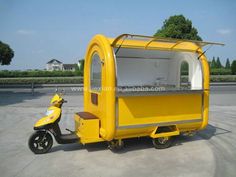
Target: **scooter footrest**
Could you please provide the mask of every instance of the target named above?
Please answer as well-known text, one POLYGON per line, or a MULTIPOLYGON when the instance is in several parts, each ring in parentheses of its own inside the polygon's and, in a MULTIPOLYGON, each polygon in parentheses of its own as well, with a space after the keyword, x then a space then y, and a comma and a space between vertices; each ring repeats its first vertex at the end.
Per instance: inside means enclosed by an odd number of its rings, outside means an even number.
POLYGON ((79 137, 77 135, 73 134, 64 134, 60 136, 60 142, 58 143, 63 144, 74 143, 79 142, 79 137))

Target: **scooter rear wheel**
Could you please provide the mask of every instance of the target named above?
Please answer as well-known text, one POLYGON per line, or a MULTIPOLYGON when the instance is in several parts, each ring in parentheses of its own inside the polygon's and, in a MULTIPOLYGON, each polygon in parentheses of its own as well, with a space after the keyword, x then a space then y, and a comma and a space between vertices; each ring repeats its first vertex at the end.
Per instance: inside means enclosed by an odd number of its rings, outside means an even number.
POLYGON ((51 148, 53 144, 53 139, 51 135, 47 132, 45 131, 37 131, 31 135, 28 142, 28 145, 31 151, 36 154, 43 154, 48 152, 51 148))

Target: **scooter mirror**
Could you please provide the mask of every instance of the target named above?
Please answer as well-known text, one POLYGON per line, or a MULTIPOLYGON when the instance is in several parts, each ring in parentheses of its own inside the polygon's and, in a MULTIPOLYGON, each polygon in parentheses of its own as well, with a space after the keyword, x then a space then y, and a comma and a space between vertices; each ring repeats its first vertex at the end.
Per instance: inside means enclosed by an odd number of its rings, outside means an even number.
POLYGON ((62 94, 65 95, 66 93, 65 89, 62 89, 62 94))
POLYGON ((65 96, 65 89, 61 89, 60 95, 62 98, 64 94, 65 96))

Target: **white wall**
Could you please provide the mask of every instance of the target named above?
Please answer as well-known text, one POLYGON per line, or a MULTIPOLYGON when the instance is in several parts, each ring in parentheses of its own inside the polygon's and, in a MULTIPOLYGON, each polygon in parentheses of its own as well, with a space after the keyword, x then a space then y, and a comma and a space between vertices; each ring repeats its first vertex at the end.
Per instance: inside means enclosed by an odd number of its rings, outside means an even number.
POLYGON ((166 80, 167 78, 168 64, 168 60, 164 61, 149 59, 137 59, 123 58, 117 60, 118 72, 118 77, 117 75, 118 81, 118 85, 123 86, 144 85, 154 85, 157 78, 162 78, 166 80))
POLYGON ((59 70, 63 70, 63 64, 59 63, 48 63, 50 64, 46 64, 46 70, 50 71, 59 70))
POLYGON ((127 49, 121 48, 117 54, 116 58, 117 62, 117 76, 118 86, 134 86, 157 85, 171 85, 176 87, 180 87, 180 69, 182 61, 187 61, 189 65, 189 80, 191 83, 191 89, 202 89, 202 78, 201 67, 200 63, 197 59, 197 55, 193 53, 187 52, 179 52, 163 51, 149 50, 127 49))
POLYGON ((186 52, 179 52, 177 53, 176 53, 175 57, 178 62, 177 66, 179 66, 178 69, 179 67, 178 75, 180 75, 180 67, 182 62, 185 61, 189 64, 189 82, 191 82, 191 89, 202 89, 202 73, 201 64, 199 60, 197 59, 198 55, 194 53, 186 52))

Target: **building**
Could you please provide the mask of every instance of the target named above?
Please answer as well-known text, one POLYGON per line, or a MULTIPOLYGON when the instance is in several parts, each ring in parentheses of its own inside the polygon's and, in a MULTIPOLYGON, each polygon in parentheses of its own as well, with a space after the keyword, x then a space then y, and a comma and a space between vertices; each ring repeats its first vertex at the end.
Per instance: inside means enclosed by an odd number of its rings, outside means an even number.
POLYGON ((63 64, 63 70, 66 71, 75 71, 77 66, 77 64, 63 64))
POLYGON ((49 61, 46 65, 46 70, 49 71, 54 71, 63 70, 63 63, 56 59, 53 59, 49 61))
POLYGON ((49 71, 75 71, 77 66, 77 64, 64 64, 60 61, 56 59, 53 59, 49 61, 46 65, 46 70, 49 71))

